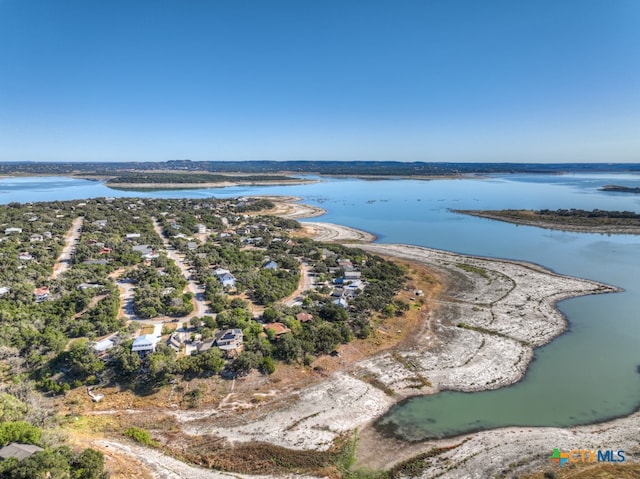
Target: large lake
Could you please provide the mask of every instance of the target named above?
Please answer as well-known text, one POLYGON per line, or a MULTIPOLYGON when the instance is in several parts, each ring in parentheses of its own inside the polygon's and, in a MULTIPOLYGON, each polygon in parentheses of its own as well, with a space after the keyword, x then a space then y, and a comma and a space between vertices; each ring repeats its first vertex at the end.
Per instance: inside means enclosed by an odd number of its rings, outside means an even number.
POLYGON ((530 426, 564 426, 593 422, 630 413, 640 406, 640 280, 640 237, 628 235, 605 235, 559 232, 452 214, 448 209, 557 208, 603 209, 640 211, 640 195, 599 192, 597 187, 611 183, 640 187, 640 175, 504 175, 485 179, 368 181, 356 179, 327 179, 315 184, 305 185, 141 192, 124 192, 111 189, 100 183, 61 177, 0 178, 0 203, 78 199, 105 196, 174 197, 224 197, 262 194, 299 196, 307 203, 324 207, 329 211, 321 220, 355 227, 375 233, 381 242, 407 243, 478 255, 524 260, 541 264, 560 273, 597 280, 624 288, 623 293, 577 298, 561 302, 559 306, 570 322, 569 332, 537 351, 524 380, 512 386, 494 391, 475 393, 444 392, 434 396, 415 398, 392 409, 382 422, 393 425, 409 439, 442 437, 477 430, 511 425, 530 426))

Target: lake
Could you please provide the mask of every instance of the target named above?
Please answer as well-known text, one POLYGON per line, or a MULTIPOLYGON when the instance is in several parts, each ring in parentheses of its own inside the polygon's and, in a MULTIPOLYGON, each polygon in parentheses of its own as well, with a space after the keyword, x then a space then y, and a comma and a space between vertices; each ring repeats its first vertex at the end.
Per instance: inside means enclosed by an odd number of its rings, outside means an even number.
POLYGON ((491 209, 514 208, 549 209, 568 208, 640 211, 640 195, 600 192, 597 187, 612 183, 640 188, 640 175, 500 175, 482 179, 404 180, 371 181, 347 178, 322 178, 322 182, 306 185, 235 187, 219 189, 173 190, 146 192, 125 192, 110 189, 101 183, 61 177, 0 178, 0 203, 79 199, 104 196, 173 197, 226 197, 244 195, 297 195, 307 203, 324 207, 329 211, 320 220, 359 228, 376 234, 380 242, 406 243, 470 254, 530 261, 564 274, 593 279, 624 288, 623 293, 577 298, 561 302, 559 306, 570 322, 569 332, 536 351, 535 358, 522 382, 499 390, 475 393, 444 392, 433 396, 414 398, 393 408, 380 422, 383 427, 392 428, 410 440, 449 436, 477 430, 511 425, 528 426, 565 426, 594 422, 630 413, 640 406, 640 321, 638 315, 640 308, 640 237, 628 235, 606 235, 562 232, 515 225, 451 213, 449 209, 491 209))

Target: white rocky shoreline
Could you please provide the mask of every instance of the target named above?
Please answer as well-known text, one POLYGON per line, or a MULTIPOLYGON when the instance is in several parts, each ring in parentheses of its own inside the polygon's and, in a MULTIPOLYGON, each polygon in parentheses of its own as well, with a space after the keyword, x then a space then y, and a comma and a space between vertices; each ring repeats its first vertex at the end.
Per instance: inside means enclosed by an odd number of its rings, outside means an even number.
MULTIPOLYGON (((412 443, 380 435, 373 427, 374 422, 401 400, 418 394, 434 394, 441 390, 476 391, 500 388, 519 381, 526 372, 535 348, 547 343, 567 329, 567 321, 556 307, 557 301, 576 296, 614 292, 620 289, 593 281, 563 276, 531 263, 469 256, 410 245, 382 244, 359 244, 360 249, 425 265, 437 274, 444 287, 437 301, 427 301, 423 327, 407 342, 393 349, 345 366, 327 378, 303 389, 286 392, 286 400, 237 409, 232 412, 215 409, 195 412, 172 411, 184 433, 196 436, 210 435, 235 443, 258 441, 297 450, 328 450, 338 437, 358 430, 357 467, 373 470, 384 469, 437 448, 456 446, 432 459, 417 478, 491 478, 508 469, 509 477, 523 473, 550 469, 549 455, 554 447, 565 449, 612 448, 626 450, 628 463, 640 460, 640 410, 626 417, 597 424, 567 428, 513 427, 483 431, 452 438, 412 443)), ((336 242, 354 241, 354 229, 323 223, 308 225, 316 236, 327 237, 336 242)), ((319 209, 291 203, 279 213, 289 218, 299 218, 309 212, 320 215, 319 209)), ((358 241, 373 237, 361 231, 358 241)), ((136 452, 135 457, 145 463, 145 454, 136 452)), ((209 476, 202 471, 202 477, 221 477, 211 471, 209 476)), ((183 475, 161 475, 156 477, 191 477, 183 475)))

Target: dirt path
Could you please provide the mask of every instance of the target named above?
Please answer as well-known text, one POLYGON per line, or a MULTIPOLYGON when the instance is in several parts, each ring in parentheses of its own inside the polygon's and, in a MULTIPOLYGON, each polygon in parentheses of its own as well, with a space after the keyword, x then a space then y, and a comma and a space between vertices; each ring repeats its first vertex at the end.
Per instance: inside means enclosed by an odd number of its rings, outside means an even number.
POLYGON ((84 217, 78 217, 73 220, 71 227, 65 235, 65 245, 54 266, 52 274, 49 278, 55 279, 60 275, 71 268, 72 259, 75 251, 76 244, 81 234, 84 217))
POLYGON ((179 319, 186 320, 195 317, 202 317, 206 315, 209 309, 204 297, 205 288, 193 279, 188 267, 185 263, 181 254, 176 251, 170 243, 168 238, 164 234, 160 225, 156 218, 153 218, 153 223, 154 229, 163 242, 169 258, 174 261, 181 271, 187 282, 187 290, 192 293, 194 297, 193 301, 194 309, 191 313, 179 319))
POLYGON ((314 285, 313 279, 310 275, 310 266, 306 263, 301 263, 300 268, 300 279, 298 287, 293 293, 286 298, 281 301, 288 306, 293 306, 298 300, 297 298, 304 292, 313 289, 314 285))
MULTIPOLYGON (((126 477, 151 477, 155 479, 231 479, 235 478, 254 479, 270 479, 275 476, 241 474, 237 473, 227 473, 193 466, 166 455, 157 450, 136 445, 104 440, 97 443, 98 447, 109 457, 114 456, 123 456, 130 457, 143 466, 147 475, 133 476, 122 476, 126 477)), ((281 479, 305 479, 309 476, 293 475, 277 476, 281 479)))

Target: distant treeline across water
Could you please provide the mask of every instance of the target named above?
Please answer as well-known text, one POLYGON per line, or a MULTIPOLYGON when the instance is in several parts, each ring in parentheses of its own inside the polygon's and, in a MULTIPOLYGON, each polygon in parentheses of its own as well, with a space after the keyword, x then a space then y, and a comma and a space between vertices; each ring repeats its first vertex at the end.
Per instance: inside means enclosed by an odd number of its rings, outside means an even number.
POLYGON ((65 175, 75 173, 81 174, 110 175, 125 171, 164 170, 189 171, 203 171, 221 173, 272 173, 287 172, 307 174, 379 176, 438 176, 472 174, 504 174, 523 173, 534 174, 585 173, 616 172, 621 173, 640 172, 640 164, 578 163, 459 163, 435 162, 360 161, 283 161, 204 161, 174 160, 165 162, 117 162, 107 163, 85 162, 6 162, 0 163, 0 174, 46 174, 65 175))

